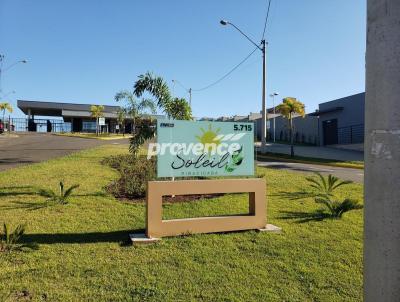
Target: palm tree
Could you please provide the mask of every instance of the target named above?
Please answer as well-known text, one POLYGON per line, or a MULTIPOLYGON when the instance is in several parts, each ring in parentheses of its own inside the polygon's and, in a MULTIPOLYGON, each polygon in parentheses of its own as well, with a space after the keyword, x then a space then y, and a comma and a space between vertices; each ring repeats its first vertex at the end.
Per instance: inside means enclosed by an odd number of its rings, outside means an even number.
POLYGON ((39 188, 38 193, 40 196, 47 197, 49 201, 52 201, 57 202, 63 204, 67 204, 70 197, 73 191, 80 186, 79 184, 75 184, 70 187, 66 190, 64 188, 64 182, 60 180, 59 185, 59 191, 58 193, 50 189, 40 189, 39 188))
MULTIPOLYGON (((5 114, 6 110, 10 113, 14 112, 13 111, 13 108, 11 104, 7 102, 2 102, 4 103, 0 103, 0 111, 2 111, 3 118, 2 120, 4 126, 5 124, 5 114)), ((9 129, 7 130, 10 130, 10 125, 8 125, 9 129)))
POLYGON ((146 92, 150 94, 154 97, 158 107, 160 108, 167 114, 168 118, 177 119, 183 119, 188 120, 192 119, 192 115, 190 106, 187 101, 183 98, 173 98, 168 87, 167 83, 160 77, 156 76, 149 72, 148 72, 143 75, 138 76, 139 80, 136 81, 134 87, 134 92, 137 97, 140 97, 146 92))
POLYGON ((354 210, 361 209, 363 206, 359 204, 357 200, 351 199, 346 199, 342 201, 336 199, 335 196, 334 191, 338 188, 344 185, 350 184, 353 182, 347 180, 343 181, 333 175, 329 174, 326 178, 316 171, 315 174, 319 177, 316 179, 313 177, 306 177, 306 179, 310 184, 312 188, 316 189, 316 193, 314 194, 316 203, 324 205, 328 210, 330 212, 330 216, 336 218, 341 218, 343 214, 349 211, 354 210))
POLYGON ((99 122, 99 118, 104 116, 103 110, 104 112, 104 106, 102 105, 92 105, 90 108, 91 113, 91 117, 95 118, 96 120, 96 136, 98 136, 99 132, 99 125, 98 127, 99 122))
POLYGON ((165 109, 166 106, 172 99, 168 86, 164 80, 160 76, 156 76, 149 72, 138 76, 139 80, 136 81, 134 85, 134 94, 138 97, 140 97, 146 92, 150 93, 156 100, 158 107, 165 109))
POLYGON ((135 94, 130 92, 126 90, 120 92, 115 95, 115 99, 117 102, 122 101, 123 101, 127 104, 125 110, 127 114, 129 114, 132 119, 133 125, 133 129, 135 129, 137 119, 144 113, 148 110, 152 113, 156 113, 156 106, 152 100, 150 99, 146 99, 146 98, 139 100, 135 97, 135 94))
POLYGON ((184 120, 193 120, 191 108, 188 102, 183 98, 174 98, 172 101, 167 104, 166 112, 168 112, 169 117, 172 117, 173 119, 184 120))
POLYGON ((280 104, 276 107, 276 111, 280 113, 286 118, 287 118, 289 122, 290 132, 291 153, 291 157, 294 157, 294 128, 293 119, 294 117, 299 115, 303 117, 305 116, 305 106, 303 103, 292 97, 287 97, 285 98, 284 98, 281 104, 280 104))
POLYGON ((25 226, 24 224, 20 224, 12 231, 11 232, 11 228, 8 224, 4 223, 3 224, 3 230, 0 234, 0 252, 9 251, 20 248, 22 244, 20 244, 20 241, 25 232, 25 226))
POLYGON ((117 112, 117 119, 118 125, 122 128, 120 129, 122 132, 124 137, 125 131, 125 125, 126 113, 127 115, 125 108, 119 108, 117 112))
POLYGON ((310 176, 306 178, 312 188, 316 189, 318 193, 317 193, 316 197, 327 199, 329 199, 334 196, 334 191, 341 186, 353 183, 352 181, 348 180, 341 180, 337 177, 330 174, 328 176, 325 180, 325 178, 322 174, 318 172, 314 172, 314 174, 319 177, 316 180, 315 178, 310 176))
MULTIPOLYGON (((151 73, 147 71, 147 73, 140 75, 134 85, 134 89, 133 93, 125 91, 118 93, 115 97, 116 101, 125 100, 128 104, 127 111, 135 121, 143 109, 150 109, 155 113, 155 104, 166 113, 169 118, 178 119, 192 119, 190 107, 184 99, 174 98, 172 97, 168 86, 162 78, 151 73), (152 98, 145 98, 138 102, 136 98, 140 98, 145 94, 149 94, 152 98)), ((154 122, 150 119, 146 120, 139 120, 141 124, 141 130, 132 137, 130 141, 130 151, 136 155, 143 142, 154 137, 155 131, 154 122)))

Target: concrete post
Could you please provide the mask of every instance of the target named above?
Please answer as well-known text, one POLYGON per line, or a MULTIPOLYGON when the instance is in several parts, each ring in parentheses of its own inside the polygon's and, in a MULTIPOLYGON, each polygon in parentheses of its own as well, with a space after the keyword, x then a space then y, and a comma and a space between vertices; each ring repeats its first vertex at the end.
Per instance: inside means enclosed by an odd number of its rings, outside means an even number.
POLYGON ((364 300, 372 302, 400 301, 400 0, 367 0, 367 42, 366 65, 366 92, 365 165, 365 200, 364 287, 364 300))

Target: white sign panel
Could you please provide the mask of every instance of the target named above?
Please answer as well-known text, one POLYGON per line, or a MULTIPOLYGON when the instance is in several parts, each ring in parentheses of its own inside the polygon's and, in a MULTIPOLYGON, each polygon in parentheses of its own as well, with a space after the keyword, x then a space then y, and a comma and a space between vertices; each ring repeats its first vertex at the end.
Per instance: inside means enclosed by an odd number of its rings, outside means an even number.
POLYGON ((104 126, 105 124, 105 118, 104 117, 100 117, 99 120, 99 124, 100 126, 104 126))

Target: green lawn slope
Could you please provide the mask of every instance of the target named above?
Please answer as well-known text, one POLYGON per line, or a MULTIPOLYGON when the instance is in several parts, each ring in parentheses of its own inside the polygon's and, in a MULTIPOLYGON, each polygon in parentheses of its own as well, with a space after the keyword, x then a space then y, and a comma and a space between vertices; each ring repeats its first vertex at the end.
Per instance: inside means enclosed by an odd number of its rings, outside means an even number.
MULTIPOLYGON (((126 244, 129 232, 143 230, 145 225, 145 208, 143 203, 122 202, 105 193, 104 186, 117 177, 117 172, 99 162, 106 156, 127 152, 126 146, 112 146, 108 145, 46 162, 14 169, 0 173, 0 223, 6 222, 14 226, 23 222, 28 226, 23 241, 37 244, 37 249, 26 249, 9 253, 0 253, 0 301, 141 301, 348 301, 362 301, 362 245, 363 211, 347 212, 341 220, 319 220, 309 214, 320 207, 311 199, 295 199, 308 187, 303 174, 260 168, 258 172, 264 173, 267 184, 268 222, 283 228, 282 234, 262 233, 251 231, 222 234, 208 234, 171 238, 165 238, 157 244, 135 247, 126 244), (68 186, 79 182, 80 186, 67 205, 46 205, 44 198, 31 193, 30 185, 55 189, 61 179, 68 186)), ((207 215, 243 213, 247 208, 247 197, 242 195, 230 195, 188 203, 165 204, 164 218, 193 217, 207 215)), ((352 184, 339 190, 340 196, 362 199, 362 185, 352 184)))

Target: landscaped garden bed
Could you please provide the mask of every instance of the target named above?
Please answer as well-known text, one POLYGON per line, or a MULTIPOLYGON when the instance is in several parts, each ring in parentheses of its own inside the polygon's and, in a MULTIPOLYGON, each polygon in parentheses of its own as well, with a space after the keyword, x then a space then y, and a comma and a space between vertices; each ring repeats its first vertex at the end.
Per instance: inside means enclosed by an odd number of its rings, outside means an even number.
MULTIPOLYGON (((124 201, 139 202, 144 202, 146 195, 147 181, 158 180, 161 179, 156 177, 156 164, 155 157, 148 161, 145 156, 141 156, 135 157, 130 154, 123 154, 107 157, 101 161, 102 163, 116 169, 119 173, 119 178, 113 181, 106 186, 106 190, 117 198, 124 201)), ((195 194, 171 196, 163 196, 163 201, 168 203, 196 201, 204 199, 209 199, 225 195, 221 193, 222 194, 195 194)), ((187 179, 206 179, 206 177, 193 177, 191 178, 184 178, 187 179)))

